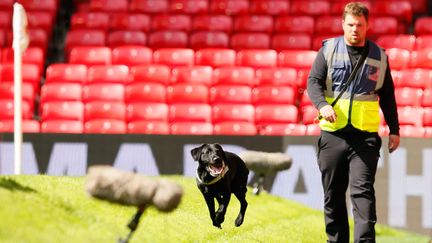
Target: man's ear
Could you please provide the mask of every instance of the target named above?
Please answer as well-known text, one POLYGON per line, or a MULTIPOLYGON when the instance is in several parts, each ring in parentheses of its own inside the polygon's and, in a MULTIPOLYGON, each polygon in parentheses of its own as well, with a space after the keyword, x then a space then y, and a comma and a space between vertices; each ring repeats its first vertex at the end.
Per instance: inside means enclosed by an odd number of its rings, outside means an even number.
POLYGON ((202 145, 199 147, 193 148, 191 151, 192 158, 196 161, 199 161, 200 155, 202 148, 202 147, 206 144, 202 145))

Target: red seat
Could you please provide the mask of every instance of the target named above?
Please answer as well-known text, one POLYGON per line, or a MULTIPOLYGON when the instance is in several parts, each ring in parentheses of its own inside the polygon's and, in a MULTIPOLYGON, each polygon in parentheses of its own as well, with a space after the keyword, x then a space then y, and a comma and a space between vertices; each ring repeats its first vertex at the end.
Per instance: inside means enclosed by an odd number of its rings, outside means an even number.
POLYGON ((403 137, 410 137, 419 138, 423 138, 425 134, 425 130, 423 127, 419 127, 410 125, 401 125, 400 128, 400 136, 403 137))
POLYGON ((127 133, 132 134, 169 134, 170 132, 169 122, 159 121, 147 121, 143 120, 145 121, 136 121, 128 123, 127 128, 127 133))
POLYGON ((400 70, 408 68, 408 67, 410 63, 410 51, 409 51, 405 49, 394 48, 390 48, 385 51, 388 56, 388 61, 391 68, 391 69, 400 70))
POLYGON ((292 68, 274 67, 270 67, 272 68, 262 68, 256 69, 256 73, 255 73, 257 85, 270 85, 291 86, 296 87, 297 72, 296 69, 292 68))
POLYGON ((185 102, 190 103, 208 103, 209 99, 209 90, 208 86, 202 84, 181 83, 177 84, 173 84, 167 88, 167 103, 181 103, 185 102))
POLYGON ((399 124, 402 125, 411 125, 420 127, 423 126, 423 108, 421 107, 415 107, 406 106, 402 107, 397 107, 398 112, 399 124))
POLYGON ((188 35, 186 32, 182 31, 164 30, 160 30, 162 31, 157 31, 153 32, 149 35, 148 44, 148 45, 154 49, 163 48, 184 48, 188 46, 188 35))
POLYGON ((259 86, 254 88, 252 92, 252 101, 255 105, 266 104, 295 104, 296 98, 296 91, 293 87, 289 86, 273 86, 267 85, 265 86, 259 86))
POLYGON ((194 52, 192 49, 184 48, 162 48, 155 51, 154 50, 153 57, 153 62, 157 64, 162 64, 170 66, 172 68, 180 66, 192 66, 194 63, 194 52))
POLYGON ((225 15, 198 15, 193 18, 192 23, 192 29, 194 32, 201 31, 213 31, 229 33, 232 31, 233 25, 232 17, 225 15))
MULTIPOLYGON (((23 64, 22 67, 22 81, 33 85, 35 91, 38 91, 39 89, 41 77, 41 71, 37 65, 33 64, 23 64)), ((14 64, 10 63, 12 64, 4 64, 0 66, 0 80, 1 82, 8 81, 13 82, 14 80, 14 64)))
POLYGON ((407 34, 399 34, 395 35, 385 35, 379 36, 377 40, 377 44, 386 49, 393 48, 406 49, 404 50, 413 51, 416 47, 416 37, 415 35, 407 34))
POLYGON ((183 83, 200 84, 204 85, 209 86, 212 84, 213 73, 213 69, 209 66, 203 66, 195 65, 197 66, 183 67, 177 67, 172 70, 172 76, 171 78, 173 83, 183 83))
MULTIPOLYGON (((345 5, 348 3, 352 1, 350 0, 330 0, 331 4, 330 14, 333 15, 339 15, 344 12, 345 5)), ((372 5, 372 1, 375 1, 373 0, 364 0, 360 1, 363 5, 364 4, 370 11, 373 6, 372 5)), ((342 21, 342 18, 341 19, 342 21)))
POLYGON ((207 122, 172 122, 170 128, 170 134, 185 135, 212 135, 213 133, 213 126, 211 123, 207 122))
POLYGON ((427 126, 431 127, 432 125, 432 107, 426 107, 424 108, 423 109, 423 126, 427 126))
POLYGON ((294 0, 290 2, 291 4, 291 8, 290 6, 291 11, 291 15, 302 15, 317 16, 328 15, 330 12, 331 7, 330 6, 330 2, 326 0, 314 0, 306 1, 298 0, 294 0))
MULTIPOLYGON (((39 133, 40 131, 40 126, 39 121, 35 120, 22 120, 22 132, 25 133, 39 133)), ((0 120, 0 133, 7 132, 14 132, 14 120, 12 119, 8 120, 0 120)))
POLYGON ((177 103, 175 104, 171 104, 169 108, 169 120, 171 123, 174 122, 211 122, 212 116, 212 112, 210 104, 184 103, 177 103))
POLYGON ((273 0, 269 1, 257 0, 251 0, 250 3, 249 11, 253 14, 271 15, 275 16, 286 15, 289 15, 290 5, 289 1, 281 0, 273 0))
POLYGON ((45 133, 83 133, 84 131, 84 125, 82 121, 70 120, 46 120, 41 123, 41 125, 40 132, 45 133))
POLYGON ((373 8, 370 9, 373 11, 371 11, 373 15, 389 16, 397 18, 400 21, 409 24, 413 21, 413 13, 411 3, 408 1, 398 0, 396 1, 374 1, 373 8))
POLYGON ((128 10, 128 0, 90 0, 90 11, 93 12, 127 12, 128 10))
POLYGON ((214 124, 223 122, 228 121, 249 122, 253 123, 255 120, 255 109, 253 105, 249 104, 216 104, 212 106, 212 121, 214 124))
POLYGON ((3 10, 3 6, 5 10, 7 8, 12 8, 13 4, 14 4, 15 0, 2 0, 4 1, 0 1, 0 8, 1 6, 3 10))
MULTIPOLYGON (((15 114, 14 105, 14 99, 0 99, 0 110, 3 112, 0 112, 0 120, 14 119, 14 112, 15 114)), ((33 105, 25 100, 23 100, 21 104, 21 108, 22 116, 23 119, 31 119, 33 116, 33 105)))
POLYGON ((131 0, 129 4, 129 10, 132 12, 137 12, 149 14, 155 14, 164 13, 168 11, 168 7, 169 1, 167 0, 160 0, 156 1, 152 0, 131 0))
POLYGON ((426 138, 432 138, 432 126, 428 127, 424 127, 425 131, 424 136, 426 138))
POLYGON ((90 120, 84 123, 84 132, 87 133, 116 134, 123 134, 127 132, 127 127, 125 122, 121 120, 111 119, 93 119, 95 120, 90 120))
POLYGON ((118 83, 122 84, 126 83, 129 79, 129 69, 127 66, 123 65, 100 65, 96 66, 93 66, 88 68, 87 75, 87 83, 118 83))
POLYGON ((74 47, 69 54, 68 63, 73 64, 84 64, 88 66, 95 65, 110 65, 111 63, 111 48, 107 47, 74 47))
POLYGON ((195 55, 195 61, 196 65, 206 65, 210 66, 214 68, 225 66, 234 66, 235 64, 236 53, 235 51, 231 49, 217 48, 208 48, 204 49, 196 50, 195 55))
POLYGON ((265 33, 235 33, 231 36, 230 43, 230 47, 236 50, 247 49, 269 49, 271 45, 271 38, 269 34, 265 33))
POLYGON ((110 16, 108 13, 100 12, 77 12, 72 15, 70 22, 70 28, 71 30, 80 29, 90 29, 106 31, 109 29, 110 25, 110 16))
POLYGON ((421 16, 415 21, 414 26, 414 32, 416 36, 424 35, 428 34, 426 35, 432 34, 432 17, 430 16, 421 16))
POLYGON ((41 121, 50 120, 72 120, 83 121, 84 115, 84 104, 80 101, 52 101, 48 102, 41 103, 41 121))
POLYGON ((74 30, 70 30, 67 34, 65 42, 65 49, 66 53, 68 53, 75 47, 85 46, 92 47, 100 46, 101 47, 105 46, 106 42, 106 35, 105 31, 100 30, 86 29, 78 29, 74 30))
POLYGON ((46 11, 54 15, 56 14, 58 7, 58 1, 56 0, 20 0, 19 2, 22 4, 26 11, 46 11))
POLYGON ((300 100, 300 107, 304 107, 307 106, 312 105, 312 101, 311 101, 307 92, 307 90, 303 90, 305 91, 303 92, 300 100))
POLYGON ((77 83, 61 82, 51 82, 44 84, 41 88, 40 100, 42 104, 49 101, 82 101, 82 88, 81 84, 77 83))
POLYGON ((262 125, 278 123, 286 123, 284 124, 293 123, 298 123, 298 110, 295 105, 277 104, 266 104, 264 105, 260 105, 256 106, 255 111, 256 116, 255 117, 255 123, 258 125, 262 125))
POLYGON ((399 32, 398 20, 394 17, 384 17, 378 16, 369 19, 369 28, 368 33, 372 39, 376 39, 378 36, 391 34, 392 35, 398 34, 399 32))
POLYGON ((126 117, 126 107, 125 103, 116 101, 92 101, 84 104, 84 120, 87 121, 97 119, 114 119, 118 120, 125 121, 126 117))
POLYGON ((301 118, 302 116, 302 123, 306 125, 313 124, 315 123, 315 119, 317 118, 318 114, 318 110, 312 105, 306 105, 301 108, 302 113, 301 118))
POLYGON ((164 121, 164 122, 168 121, 169 109, 168 105, 165 103, 161 103, 135 102, 127 104, 127 121, 131 122, 136 121, 164 121))
MULTIPOLYGON (((0 48, 4 46, 5 46, 5 45, 7 41, 6 35, 6 31, 2 29, 0 29, 0 48)), ((1 54, 1 50, 0 52, 1 54)))
POLYGON ((145 14, 139 13, 130 13, 126 12, 122 13, 120 12, 116 12, 118 13, 114 13, 110 14, 110 27, 109 25, 110 30, 119 30, 142 31, 146 33, 150 32, 151 26, 151 20, 150 16, 145 14))
POLYGON ((138 45, 145 46, 147 42, 147 36, 143 31, 123 30, 119 30, 115 31, 112 31, 108 33, 107 38, 107 45, 112 48, 113 48, 126 45, 138 45))
POLYGON ((314 124, 308 124, 310 125, 306 125, 306 135, 311 136, 319 136, 321 132, 321 130, 319 126, 320 125, 314 124))
POLYGON ((247 104, 251 104, 252 100, 252 90, 250 86, 242 85, 219 85, 212 87, 210 90, 210 103, 214 104, 221 103, 228 103, 247 104))
POLYGON ((59 63, 55 64, 52 64, 47 67, 45 83, 58 82, 66 82, 85 83, 87 79, 87 68, 85 65, 79 64, 68 64, 59 63))
POLYGON ((188 32, 191 30, 192 22, 191 18, 189 15, 185 14, 159 14, 161 15, 156 15, 152 17, 151 24, 152 28, 150 28, 154 31, 168 30, 175 31, 181 31, 188 32))
POLYGON ((217 1, 210 1, 210 5, 209 9, 210 13, 215 14, 221 14, 231 16, 229 15, 234 15, 234 16, 242 14, 247 14, 249 11, 249 0, 219 0, 217 1))
POLYGON ((310 68, 315 59, 317 53, 316 51, 308 50, 287 50, 279 53, 278 62, 278 66, 284 67, 305 68, 310 68))
POLYGON ((342 35, 343 33, 342 24, 342 20, 340 16, 339 15, 335 16, 331 15, 333 16, 318 16, 315 22, 315 30, 317 35, 327 34, 342 35))
POLYGON ((306 135, 307 128, 308 127, 302 124, 267 124, 264 126, 260 126, 259 133, 260 135, 269 136, 302 136, 306 135))
POLYGON ((117 64, 126 65, 130 67, 132 66, 144 64, 149 64, 152 62, 152 58, 153 52, 150 48, 143 46, 127 45, 123 45, 125 46, 120 46, 113 49, 112 50, 112 64, 117 64))
POLYGON ((53 26, 55 18, 51 13, 43 11, 27 11, 26 13, 27 15, 28 27, 33 29, 34 28, 39 28, 44 30, 48 35, 48 37, 51 37, 51 34, 53 30, 53 26))
POLYGON ((426 88, 423 93, 422 100, 422 106, 427 107, 432 107, 432 87, 428 87, 430 88, 426 88))
MULTIPOLYGON (((0 99, 9 99, 13 100, 14 98, 14 82, 12 81, 2 81, 4 82, 0 82, 0 99)), ((22 99, 28 102, 29 102, 30 105, 34 103, 36 94, 35 90, 33 85, 29 83, 22 83, 21 88, 22 95, 22 99)))
POLYGON ((257 135, 257 129, 254 123, 248 122, 230 121, 226 121, 228 122, 223 122, 215 124, 214 125, 213 130, 213 134, 216 135, 235 135, 248 136, 257 135))
POLYGON ((132 67, 130 73, 132 81, 133 82, 148 82, 166 84, 166 85, 170 83, 171 70, 168 66, 160 64, 151 64, 149 65, 141 65, 132 67))
POLYGON ((406 87, 402 88, 396 88, 395 91, 396 102, 398 106, 421 106, 422 94, 422 89, 418 88, 413 88, 406 87))
POLYGON ((165 85, 160 83, 156 83, 148 82, 150 83, 142 82, 136 82, 138 83, 133 83, 126 86, 125 93, 125 100, 127 103, 134 102, 160 102, 165 103, 167 94, 165 85))
POLYGON ((234 17, 234 32, 261 32, 272 33, 273 31, 273 20, 272 16, 268 15, 239 15, 234 17))
MULTIPOLYGON (((22 63, 27 64, 34 64, 38 66, 39 70, 43 70, 44 69, 45 59, 44 50, 43 50, 39 47, 28 47, 24 52, 22 56, 22 63)), ((1 53, 2 59, 2 63, 7 64, 5 63, 13 64, 14 62, 14 52, 13 48, 4 48, 1 53)))
POLYGON ((200 31, 192 33, 189 37, 189 43, 190 47, 196 50, 202 49, 205 48, 228 48, 229 46, 229 36, 227 33, 219 31, 200 31))
POLYGON ((431 49, 432 47, 432 33, 430 34, 422 35, 418 35, 416 39, 416 45, 415 47, 417 51, 422 51, 424 49, 431 49))
POLYGON ((214 69, 213 74, 213 84, 217 85, 218 84, 240 85, 253 86, 255 85, 255 72, 253 68, 251 67, 245 67, 236 66, 232 67, 221 67, 214 69))
POLYGON ((83 88, 82 98, 83 102, 98 101, 112 101, 123 102, 125 98, 124 96, 125 92, 125 89, 123 84, 111 83, 91 83, 93 84, 88 84, 85 86, 83 88))
POLYGON ((209 8, 208 1, 185 0, 171 0, 169 6, 168 6, 170 13, 179 13, 191 15, 207 13, 209 8))
POLYGON ((432 57, 430 54, 432 50, 432 44, 430 48, 428 48, 419 50, 411 52, 410 59, 410 66, 413 68, 423 68, 432 69, 432 57))
POLYGON ((432 87, 432 70, 428 69, 423 69, 420 68, 416 69, 409 69, 401 70, 400 73, 400 79, 399 86, 403 87, 418 88, 424 89, 428 87, 432 87))
POLYGON ((312 50, 318 51, 322 46, 324 40, 335 37, 337 36, 333 34, 333 35, 324 34, 322 35, 317 35, 313 37, 312 42, 312 50))
MULTIPOLYGON (((2 11, 0 11, 0 29, 11 29, 12 27, 12 12, 4 11, 2 7, 2 11)), ((9 6, 10 7, 13 5, 9 6)))
POLYGON ((312 45, 312 39, 310 35, 301 33, 293 33, 291 34, 277 34, 273 35, 272 40, 272 48, 279 52, 281 51, 288 50, 310 50, 312 45))
POLYGON ((236 60, 236 64, 239 66, 245 66, 255 68, 271 67, 275 67, 277 64, 277 52, 274 50, 269 49, 267 50, 255 50, 249 49, 251 50, 241 50, 237 52, 236 60))

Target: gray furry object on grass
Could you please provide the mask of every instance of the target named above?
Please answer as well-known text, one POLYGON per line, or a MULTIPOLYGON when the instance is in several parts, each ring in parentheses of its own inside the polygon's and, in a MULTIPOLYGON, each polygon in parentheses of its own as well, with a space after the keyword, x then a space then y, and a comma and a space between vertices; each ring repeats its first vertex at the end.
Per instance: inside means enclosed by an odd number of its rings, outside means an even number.
POLYGON ((154 179, 141 175, 133 173, 120 171, 110 166, 103 166, 93 166, 89 168, 86 180, 86 191, 92 196, 96 198, 125 205, 138 206, 153 204, 158 210, 168 212, 174 210, 180 202, 183 192, 183 190, 181 186, 173 182, 162 179, 154 179))
POLYGON ((292 158, 284 153, 270 152, 265 152, 248 150, 239 154, 239 156, 245 163, 247 167, 256 173, 266 174, 270 172, 282 171, 290 168, 292 163, 292 158))

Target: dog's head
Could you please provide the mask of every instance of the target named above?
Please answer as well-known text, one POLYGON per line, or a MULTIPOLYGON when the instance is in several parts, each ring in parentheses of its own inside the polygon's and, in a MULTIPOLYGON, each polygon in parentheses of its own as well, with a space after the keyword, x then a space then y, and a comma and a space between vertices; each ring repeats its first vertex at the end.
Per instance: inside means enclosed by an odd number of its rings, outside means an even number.
POLYGON ((204 169, 208 172, 214 177, 218 176, 222 173, 225 168, 226 164, 226 158, 225 153, 221 145, 217 144, 204 144, 191 150, 191 154, 194 160, 199 162, 199 169, 204 169))

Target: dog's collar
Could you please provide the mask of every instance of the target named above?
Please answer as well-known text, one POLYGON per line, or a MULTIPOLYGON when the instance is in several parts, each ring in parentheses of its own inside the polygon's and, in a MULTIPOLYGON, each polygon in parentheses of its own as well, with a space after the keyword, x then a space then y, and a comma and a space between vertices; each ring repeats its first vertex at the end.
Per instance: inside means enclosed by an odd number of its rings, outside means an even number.
POLYGON ((202 181, 200 177, 199 178, 198 170, 196 173, 196 177, 199 182, 205 185, 210 185, 215 183, 222 179, 225 175, 229 169, 228 166, 225 166, 223 170, 219 175, 209 182, 206 182, 202 181))

